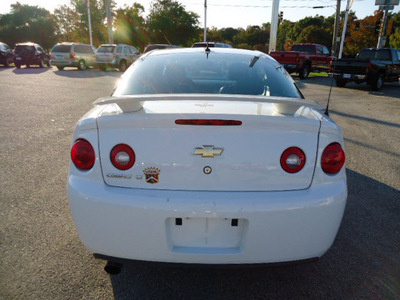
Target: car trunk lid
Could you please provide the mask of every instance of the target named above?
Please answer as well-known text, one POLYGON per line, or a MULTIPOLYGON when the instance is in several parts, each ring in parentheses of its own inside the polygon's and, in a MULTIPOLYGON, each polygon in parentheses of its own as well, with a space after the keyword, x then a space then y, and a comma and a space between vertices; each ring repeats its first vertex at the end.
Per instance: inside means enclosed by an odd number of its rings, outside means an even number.
POLYGON ((221 101, 183 101, 178 103, 170 101, 144 102, 143 109, 137 112, 122 113, 115 104, 108 104, 97 120, 99 137, 99 151, 104 180, 110 186, 147 189, 231 191, 275 191, 305 189, 311 184, 315 165, 320 121, 311 113, 311 109, 306 109, 300 114, 277 114, 271 103, 236 102, 235 104, 221 101), (301 148, 306 156, 306 164, 299 173, 293 174, 286 173, 280 166, 280 158, 285 149, 293 146, 301 148), (110 154, 114 146, 121 143, 129 145, 135 152, 136 158, 135 166, 128 170, 119 170, 111 163, 110 154), (240 121, 242 125, 183 125, 176 120, 227 120, 240 121))

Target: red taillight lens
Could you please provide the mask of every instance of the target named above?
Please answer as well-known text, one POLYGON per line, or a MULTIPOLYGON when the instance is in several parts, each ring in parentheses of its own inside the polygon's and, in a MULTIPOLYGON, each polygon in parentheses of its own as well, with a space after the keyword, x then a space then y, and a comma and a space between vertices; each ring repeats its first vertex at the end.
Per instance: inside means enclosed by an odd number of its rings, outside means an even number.
POLYGON ((73 53, 71 53, 70 56, 71 59, 73 59, 77 56, 73 53))
POLYGON ((131 147, 125 144, 117 144, 112 150, 110 156, 112 164, 117 168, 121 170, 127 170, 131 168, 134 165, 135 161, 135 153, 131 147))
POLYGON ((242 125, 242 121, 234 120, 230 120, 210 119, 179 119, 174 122, 178 125, 188 125, 209 126, 238 126, 242 125))
POLYGON ((326 147, 321 157, 321 166, 324 172, 328 174, 335 174, 339 172, 342 168, 345 162, 345 154, 340 144, 338 143, 332 143, 326 147))
POLYGON ((372 68, 372 64, 370 62, 367 67, 365 72, 368 74, 372 68))
POLYGON ((71 159, 74 164, 78 169, 83 170, 88 170, 92 168, 94 164, 95 160, 95 153, 93 148, 91 144, 86 140, 82 139, 77 139, 71 149, 71 159))
POLYGON ((304 166, 306 161, 306 157, 304 153, 300 148, 296 147, 291 147, 287 149, 286 149, 281 156, 280 162, 283 169, 284 170, 289 173, 295 173, 300 171, 304 166))
POLYGON ((333 65, 334 67, 332 59, 330 62, 330 72, 333 72, 334 68, 333 65))

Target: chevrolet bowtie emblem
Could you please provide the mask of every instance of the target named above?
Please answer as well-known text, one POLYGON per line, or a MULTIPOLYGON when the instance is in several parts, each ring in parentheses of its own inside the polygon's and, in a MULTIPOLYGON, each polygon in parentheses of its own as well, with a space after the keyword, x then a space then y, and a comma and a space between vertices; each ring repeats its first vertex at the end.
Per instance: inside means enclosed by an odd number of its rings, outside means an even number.
POLYGON ((200 155, 203 157, 209 157, 214 158, 212 157, 217 156, 221 155, 224 149, 222 148, 214 148, 214 146, 212 145, 204 145, 201 147, 195 148, 193 154, 194 155, 200 155))

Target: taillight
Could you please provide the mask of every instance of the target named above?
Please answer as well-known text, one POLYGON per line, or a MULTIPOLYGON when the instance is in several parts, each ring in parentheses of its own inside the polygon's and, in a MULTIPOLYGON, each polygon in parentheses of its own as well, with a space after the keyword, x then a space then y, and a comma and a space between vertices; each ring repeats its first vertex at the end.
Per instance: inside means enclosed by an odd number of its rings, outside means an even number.
POLYGON ((71 59, 73 59, 77 56, 76 55, 75 53, 71 53, 70 56, 71 59))
POLYGON ((280 160, 281 166, 286 172, 291 173, 295 173, 300 171, 304 166, 306 161, 306 157, 304 153, 300 148, 296 147, 291 147, 287 149, 286 149, 281 156, 280 160))
POLYGON ((329 145, 328 145, 323 152, 321 158, 321 166, 324 172, 328 174, 335 174, 339 172, 342 168, 345 162, 345 154, 340 144, 338 143, 333 143, 329 145))
POLYGON ((331 59, 330 64, 330 72, 333 72, 333 62, 331 59))
POLYGON ((368 74, 372 68, 372 66, 373 66, 370 62, 367 67, 365 72, 368 74))
POLYGON ((112 164, 117 168, 121 170, 127 170, 131 168, 134 165, 135 161, 135 153, 131 147, 125 144, 117 144, 112 150, 110 156, 112 164))
POLYGON ((92 168, 94 164, 95 160, 95 153, 93 148, 91 144, 86 140, 82 139, 77 139, 71 149, 71 159, 74 164, 78 169, 83 170, 88 170, 92 168))

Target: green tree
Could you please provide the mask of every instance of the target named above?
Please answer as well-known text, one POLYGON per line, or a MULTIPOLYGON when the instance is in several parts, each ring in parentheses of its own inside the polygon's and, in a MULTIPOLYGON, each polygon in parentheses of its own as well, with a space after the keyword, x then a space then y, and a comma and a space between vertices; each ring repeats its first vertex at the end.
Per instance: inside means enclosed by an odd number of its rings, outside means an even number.
POLYGON ((394 23, 393 27, 398 29, 395 29, 393 34, 390 36, 389 41, 389 46, 392 48, 400 49, 400 12, 399 12, 393 16, 394 23))
POLYGON ((316 43, 324 45, 328 45, 326 46, 329 47, 332 41, 332 37, 330 34, 329 30, 328 30, 324 28, 315 26, 316 25, 312 25, 307 27, 301 32, 301 33, 297 39, 298 44, 299 43, 316 43))
MULTIPOLYGON (((78 0, 71 0, 69 7, 68 5, 61 6, 55 10, 54 17, 57 21, 58 27, 56 31, 59 39, 59 41, 66 41, 88 43, 90 42, 88 14, 86 1, 78 0)), ((90 10, 93 44, 97 45, 108 42, 108 34, 105 22, 106 18, 106 4, 104 0, 90 0, 90 10)), ((113 11, 115 7, 115 2, 111 0, 111 7, 113 11)))
POLYGON ((400 49, 400 29, 396 29, 394 34, 390 36, 390 41, 389 43, 391 48, 393 48, 400 49))
POLYGON ((57 24, 56 31, 58 41, 69 42, 86 42, 89 40, 89 36, 88 29, 82 24, 81 19, 81 15, 74 9, 66 5, 63 5, 54 10, 54 18, 57 24))
POLYGON ((231 27, 227 27, 229 28, 224 28, 220 30, 222 38, 226 41, 230 43, 233 43, 234 36, 238 34, 240 31, 241 30, 237 29, 231 27))
POLYGON ((376 47, 378 39, 379 32, 375 31, 375 24, 381 20, 383 13, 380 11, 375 11, 374 16, 368 16, 361 20, 359 29, 357 31, 355 20, 355 15, 353 18, 349 18, 348 27, 348 34, 345 40, 344 54, 350 56, 355 56, 361 49, 365 48, 376 47))
POLYGON ((234 44, 241 48, 262 50, 267 52, 267 45, 269 41, 270 32, 263 28, 259 26, 248 26, 245 31, 241 31, 236 35, 234 36, 233 41, 234 39, 234 44))
POLYGON ((286 50, 290 50, 288 49, 286 49, 285 46, 288 42, 291 42, 292 45, 294 42, 293 40, 289 40, 288 36, 288 32, 290 32, 295 24, 296 23, 291 22, 287 20, 285 20, 279 25, 278 29, 277 40, 276 49, 280 51, 286 50))
POLYGON ((11 5, 11 12, 8 14, 0 15, 0 40, 7 43, 12 47, 17 43, 29 41, 38 43, 43 47, 47 49, 53 46, 56 40, 54 19, 50 13, 50 12, 45 9, 40 7, 21 4, 17 2, 17 3, 11 5))
POLYGON ((148 31, 153 43, 167 43, 187 46, 194 41, 199 41, 198 15, 192 12, 187 12, 182 4, 173 0, 158 0, 153 2, 147 19, 148 31))
POLYGON ((135 3, 130 7, 125 5, 125 7, 117 9, 116 14, 114 25, 115 26, 114 39, 116 43, 120 43, 129 44, 137 47, 143 49, 149 42, 147 31, 144 18, 143 19, 144 8, 141 4, 135 3))
POLYGON ((307 17, 296 22, 290 31, 288 32, 287 37, 290 40, 294 40, 292 41, 298 42, 298 38, 303 30, 307 27, 313 25, 317 27, 323 27, 324 21, 324 17, 322 16, 318 16, 318 15, 314 17, 307 17))

